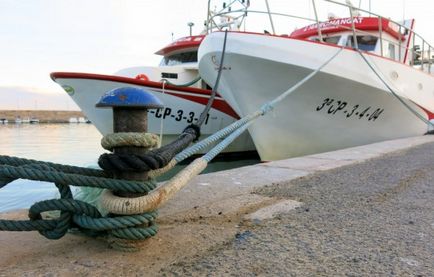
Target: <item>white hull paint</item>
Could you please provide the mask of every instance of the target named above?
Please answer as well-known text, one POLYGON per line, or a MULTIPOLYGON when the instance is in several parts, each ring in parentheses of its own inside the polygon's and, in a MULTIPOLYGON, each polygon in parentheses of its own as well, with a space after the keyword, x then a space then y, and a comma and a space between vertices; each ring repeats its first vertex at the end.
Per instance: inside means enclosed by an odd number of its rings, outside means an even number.
MULTIPOLYGON (((275 160, 328 151, 391 139, 425 134, 428 128, 427 124, 415 116, 394 96, 385 87, 356 51, 345 49, 317 75, 291 94, 270 113, 258 119, 249 130, 262 161, 275 160), (339 104, 341 108, 337 110, 339 104)), ((330 58, 339 48, 307 41, 247 33, 229 33, 224 61, 224 68, 219 89, 221 94, 240 116, 244 116, 260 108, 264 103, 273 99, 294 85, 330 58)), ((428 115, 420 106, 432 113, 434 109, 434 80, 432 76, 405 65, 376 56, 366 56, 385 77, 387 81, 409 106, 428 120, 428 115)), ((213 83, 217 75, 218 63, 221 55, 224 33, 216 32, 207 36, 199 48, 199 68, 202 78, 209 83, 213 83)))
MULTIPOLYGON (((155 110, 148 111, 148 124, 149 132, 159 134, 161 129, 161 123, 163 127, 163 145, 173 141, 183 130, 188 125, 198 118, 204 107, 204 105, 168 94, 171 93, 199 96, 196 94, 165 89, 164 94, 161 88, 157 88, 131 84, 107 80, 97 80, 85 78, 63 78, 59 77, 54 80, 64 88, 68 87, 69 95, 80 108, 86 116, 96 127, 100 133, 104 135, 113 132, 113 115, 111 109, 101 108, 95 108, 95 105, 100 99, 103 94, 115 88, 128 86, 142 88, 158 97, 166 107, 159 112, 155 110)), ((235 121, 236 119, 216 109, 211 109, 208 118, 201 128, 202 139, 212 134, 235 121)), ((254 145, 249 135, 245 134, 231 144, 225 152, 237 152, 254 151, 254 145)), ((208 96, 203 95, 202 97, 208 99, 208 96)))

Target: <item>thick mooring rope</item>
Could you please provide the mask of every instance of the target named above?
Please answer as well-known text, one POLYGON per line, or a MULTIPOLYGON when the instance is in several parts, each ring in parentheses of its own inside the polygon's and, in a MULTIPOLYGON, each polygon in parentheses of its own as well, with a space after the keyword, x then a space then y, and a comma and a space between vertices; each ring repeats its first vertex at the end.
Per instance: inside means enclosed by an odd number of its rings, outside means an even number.
MULTIPOLYGON (((0 189, 17 179, 45 181, 54 183, 60 192, 60 199, 54 199, 37 202, 29 208, 29 220, 0 220, 0 231, 37 231, 48 239, 58 239, 64 236, 70 229, 77 228, 86 234, 94 236, 106 236, 112 242, 112 246, 127 251, 136 251, 133 241, 142 240, 155 235, 158 229, 155 223, 157 212, 151 211, 124 216, 120 216, 111 214, 107 217, 103 217, 96 207, 85 202, 73 198, 70 186, 84 186, 96 188, 104 188, 112 191, 132 193, 148 193, 157 187, 154 178, 144 182, 136 181, 131 181, 106 178, 112 175, 99 170, 97 170, 6 156, 0 156, 0 189), (53 219, 43 219, 42 213, 50 211, 60 211, 60 215, 53 219)), ((114 147, 133 146, 149 149, 156 146, 158 137, 152 134, 140 134, 134 133, 121 135, 110 135, 102 139, 102 143, 106 149, 113 149, 114 147)))

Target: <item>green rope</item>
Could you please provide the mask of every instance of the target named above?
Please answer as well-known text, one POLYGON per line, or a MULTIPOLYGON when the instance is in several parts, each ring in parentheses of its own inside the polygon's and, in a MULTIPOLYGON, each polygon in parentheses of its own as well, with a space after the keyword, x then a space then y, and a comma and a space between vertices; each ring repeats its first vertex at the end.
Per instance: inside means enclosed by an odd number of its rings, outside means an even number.
POLYGON ((61 171, 65 173, 79 174, 84 176, 105 177, 110 177, 111 175, 103 170, 87 168, 80 167, 68 165, 59 164, 50 162, 40 161, 15 157, 12 157, 4 155, 0 155, 0 165, 9 165, 17 167, 23 165, 34 164, 45 165, 55 170, 61 171))
MULTIPOLYGON (((157 211, 136 215, 103 217, 96 207, 88 203, 73 198, 70 186, 83 186, 93 188, 102 188, 131 193, 147 193, 156 188, 156 180, 150 180, 143 182, 112 179, 101 177, 109 175, 99 170, 90 169, 8 156, 0 156, 0 189, 17 179, 45 181, 54 183, 59 191, 61 199, 53 199, 41 201, 32 205, 29 210, 29 220, 0 220, 0 231, 37 231, 48 239, 58 239, 62 237, 72 228, 78 228, 85 234, 111 237, 121 240, 142 240, 155 235, 158 229, 154 222, 157 216, 157 211), (60 211, 60 215, 54 219, 43 219, 42 213, 60 211)), ((123 246, 119 241, 115 244, 118 248, 133 252, 134 247, 123 246)))
POLYGON ((77 174, 72 174, 55 171, 48 171, 28 168, 4 165, 0 167, 0 188, 4 185, 1 180, 7 180, 7 183, 17 179, 23 179, 50 182, 67 185, 80 186, 84 186, 117 190, 121 189, 122 191, 136 193, 146 193, 152 190, 156 187, 156 182, 152 180, 153 181, 142 182, 112 179, 101 177, 94 177, 84 176, 77 174))

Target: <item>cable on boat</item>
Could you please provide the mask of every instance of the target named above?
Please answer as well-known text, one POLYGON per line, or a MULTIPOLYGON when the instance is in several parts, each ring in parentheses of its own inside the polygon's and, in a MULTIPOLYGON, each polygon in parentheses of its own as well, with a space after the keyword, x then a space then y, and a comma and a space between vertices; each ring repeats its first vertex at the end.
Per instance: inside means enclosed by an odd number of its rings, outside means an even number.
POLYGON ((198 140, 200 136, 200 127, 203 123, 214 101, 219 83, 221 74, 223 67, 223 62, 225 53, 227 37, 227 31, 225 31, 225 35, 223 43, 223 47, 220 64, 216 81, 210 97, 206 106, 200 115, 196 123, 187 126, 176 140, 160 148, 150 151, 144 155, 124 155, 109 153, 102 154, 98 161, 99 166, 106 171, 121 171, 140 172, 154 170, 165 167, 174 157, 177 154, 186 148, 194 141, 198 140))
POLYGON ((429 126, 434 127, 434 123, 431 122, 424 117, 416 111, 405 102, 400 95, 398 95, 380 74, 374 67, 370 61, 365 57, 360 49, 356 49, 363 59, 371 69, 374 73, 386 87, 408 110, 425 123, 429 126))
MULTIPOLYGON (((162 116, 160 119, 160 128, 159 139, 158 148, 160 148, 163 140, 164 121, 164 119, 162 116)), ((168 80, 163 79, 162 82, 162 95, 166 94, 165 93, 165 88, 167 81, 168 80)))

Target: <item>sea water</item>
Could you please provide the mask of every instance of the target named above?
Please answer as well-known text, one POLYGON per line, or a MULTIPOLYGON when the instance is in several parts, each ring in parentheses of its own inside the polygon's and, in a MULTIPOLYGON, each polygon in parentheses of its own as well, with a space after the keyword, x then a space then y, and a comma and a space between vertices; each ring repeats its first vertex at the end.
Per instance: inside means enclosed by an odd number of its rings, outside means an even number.
MULTIPOLYGON (((72 165, 97 168, 97 162, 99 155, 106 151, 100 145, 101 135, 92 124, 8 124, 4 125, 0 125, 0 155, 6 155, 72 165)), ((0 189, 0 212, 9 211, 19 209, 28 208, 35 202, 49 199, 58 198, 57 188, 51 183, 25 180, 19 179, 0 189)), ((211 172, 258 163, 259 161, 255 156, 242 159, 221 159, 216 162, 210 164, 204 172, 211 172)), ((174 171, 168 174, 165 178, 170 178, 176 172, 182 169, 184 166, 177 166, 174 171)))

